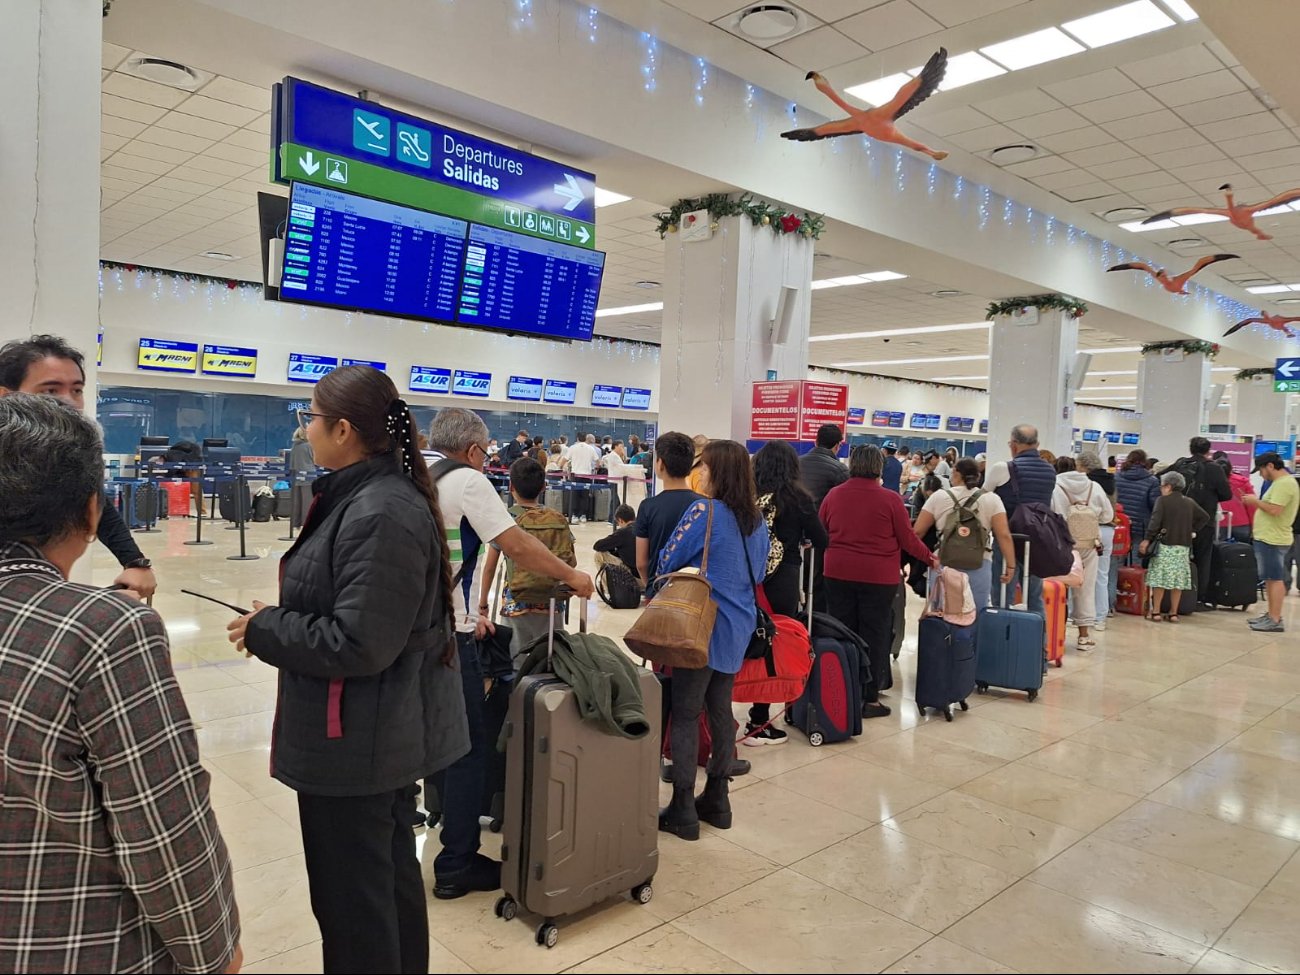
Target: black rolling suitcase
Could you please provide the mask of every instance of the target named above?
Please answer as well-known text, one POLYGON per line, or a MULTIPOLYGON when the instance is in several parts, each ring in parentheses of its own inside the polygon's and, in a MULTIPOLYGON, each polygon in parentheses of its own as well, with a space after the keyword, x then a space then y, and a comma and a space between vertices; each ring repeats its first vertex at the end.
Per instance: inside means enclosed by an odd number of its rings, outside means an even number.
POLYGON ((952 704, 958 704, 963 711, 968 710, 967 698, 976 690, 975 667, 975 624, 959 625, 949 622, 942 616, 944 595, 942 582, 937 578, 932 581, 925 614, 919 622, 918 635, 916 680, 914 699, 923 718, 928 708, 942 712, 947 721, 953 721, 952 704))
POLYGON ((1227 522, 1227 539, 1216 538, 1212 552, 1209 591, 1209 603, 1217 607, 1230 607, 1245 610, 1258 599, 1258 572, 1253 546, 1233 539, 1231 516, 1227 522))
MULTIPOLYGON (((236 480, 220 484, 218 494, 220 515, 224 520, 237 523, 241 520, 241 513, 239 507, 238 489, 239 485, 236 480)), ((242 512, 242 520, 251 520, 253 511, 253 500, 251 490, 245 484, 245 495, 242 512)))
POLYGON ((277 520, 290 518, 292 514, 293 504, 292 488, 287 488, 274 489, 274 503, 273 516, 277 520))

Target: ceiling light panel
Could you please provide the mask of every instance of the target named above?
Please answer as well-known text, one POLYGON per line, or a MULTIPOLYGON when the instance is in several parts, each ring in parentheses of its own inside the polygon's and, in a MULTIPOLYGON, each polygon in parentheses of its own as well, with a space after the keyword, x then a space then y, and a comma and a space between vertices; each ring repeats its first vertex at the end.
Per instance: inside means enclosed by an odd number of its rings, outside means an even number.
POLYGON ((1199 18, 1199 16, 1186 0, 1161 0, 1164 6, 1185 22, 1195 20, 1199 18))
POLYGON ((663 310, 663 302, 656 302, 637 305, 631 305, 602 309, 598 309, 595 313, 595 317, 603 317, 633 314, 663 310))
POLYGON ((947 91, 1006 73, 1006 69, 977 52, 971 51, 949 58, 943 82, 939 86, 939 91, 947 91))
POLYGON ((911 80, 910 76, 905 73, 898 73, 869 82, 847 88, 846 93, 858 98, 869 105, 874 106, 882 105, 888 102, 902 85, 911 80))
POLYGON ((1220 222, 1228 220, 1226 216, 1204 213, 1195 213, 1172 217, 1172 221, 1177 225, 1184 226, 1206 223, 1220 222))
POLYGON ((1088 16, 1067 22, 1062 25, 1063 29, 1090 48, 1096 48, 1166 28, 1174 24, 1173 19, 1161 10, 1150 0, 1137 0, 1088 16))
POLYGON ((915 365, 921 365, 935 363, 974 361, 985 361, 989 360, 989 355, 966 355, 962 356, 945 356, 895 360, 846 362, 834 363, 835 367, 869 367, 915 365))
POLYGON ((927 334, 977 330, 987 330, 990 326, 989 322, 971 323, 881 330, 813 336, 809 338, 809 342, 819 342, 858 339, 889 338, 908 335, 927 334))
POLYGON ((594 203, 597 208, 629 201, 632 197, 597 187, 594 194, 594 203))
POLYGON ((1052 27, 981 48, 979 52, 1010 70, 1017 70, 1065 57, 1083 51, 1084 47, 1057 28, 1052 27))

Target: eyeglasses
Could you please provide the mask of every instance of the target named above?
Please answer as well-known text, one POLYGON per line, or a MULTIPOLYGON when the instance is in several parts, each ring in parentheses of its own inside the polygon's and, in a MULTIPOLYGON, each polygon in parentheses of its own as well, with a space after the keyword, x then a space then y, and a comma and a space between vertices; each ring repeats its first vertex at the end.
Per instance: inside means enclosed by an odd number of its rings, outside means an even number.
POLYGON ((474 442, 466 452, 468 454, 470 450, 476 448, 481 451, 485 459, 489 456, 487 447, 474 442))
POLYGON ((298 420, 300 426, 305 432, 312 420, 316 418, 329 419, 327 415, 320 413, 300 409, 296 411, 298 420))

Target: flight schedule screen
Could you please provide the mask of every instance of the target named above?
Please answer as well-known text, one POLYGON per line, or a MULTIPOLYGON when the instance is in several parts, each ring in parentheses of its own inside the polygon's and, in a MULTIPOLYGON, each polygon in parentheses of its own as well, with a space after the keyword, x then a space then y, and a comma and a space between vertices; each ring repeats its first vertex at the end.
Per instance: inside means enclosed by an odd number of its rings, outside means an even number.
POLYGON ((455 319, 460 271, 466 251, 467 221, 297 182, 293 185, 286 226, 281 299, 355 309, 397 316, 447 321, 455 319))
POLYGON ((605 257, 602 252, 480 225, 471 225, 456 320, 462 324, 588 342, 592 337, 605 257))

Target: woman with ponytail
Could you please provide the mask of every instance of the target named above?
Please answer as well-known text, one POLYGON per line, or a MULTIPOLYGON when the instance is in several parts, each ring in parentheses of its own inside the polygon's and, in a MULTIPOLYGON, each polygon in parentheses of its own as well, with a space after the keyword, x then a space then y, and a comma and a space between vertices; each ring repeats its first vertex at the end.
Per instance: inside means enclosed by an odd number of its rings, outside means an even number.
POLYGON ((427 903, 412 828, 416 808, 413 784, 465 755, 470 745, 451 623, 451 578, 446 535, 412 416, 387 375, 367 365, 337 368, 316 385, 310 410, 298 414, 317 464, 332 471, 313 483, 313 501, 301 533, 281 563, 280 606, 254 603, 255 611, 229 625, 231 642, 279 670, 278 698, 272 738, 271 775, 296 791, 312 907, 322 933, 325 972, 427 972, 428 957, 427 903))

